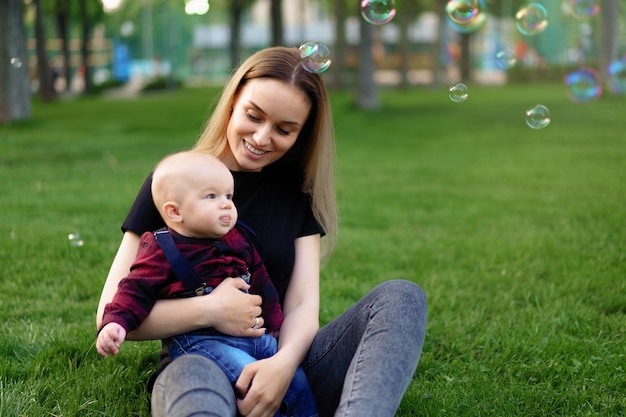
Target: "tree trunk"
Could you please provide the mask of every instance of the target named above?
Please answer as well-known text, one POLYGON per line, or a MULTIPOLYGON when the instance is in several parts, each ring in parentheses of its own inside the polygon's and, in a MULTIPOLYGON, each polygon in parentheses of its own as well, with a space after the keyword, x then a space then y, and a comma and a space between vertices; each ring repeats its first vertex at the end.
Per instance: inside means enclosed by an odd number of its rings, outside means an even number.
POLYGON ((399 39, 398 44, 398 51, 400 59, 400 66, 399 70, 401 78, 400 85, 400 89, 407 89, 409 86, 409 75, 410 67, 411 47, 408 33, 410 22, 413 17, 412 2, 406 2, 405 4, 406 10, 398 16, 399 39))
POLYGON ((56 26, 58 35, 61 41, 61 51, 62 63, 61 74, 65 80, 65 90, 69 92, 71 79, 71 73, 69 49, 69 30, 70 8, 70 2, 66 0, 57 0, 56 4, 55 13, 56 26))
POLYGON ((603 0, 601 7, 602 29, 601 66, 601 73, 603 78, 606 77, 609 65, 617 58, 618 53, 619 15, 619 0, 603 0))
POLYGON ((333 88, 338 89, 343 88, 343 80, 342 76, 344 71, 345 66, 346 46, 347 44, 345 27, 346 11, 344 0, 334 0, 335 22, 336 33, 334 51, 334 56, 333 63, 331 67, 331 75, 330 82, 333 88))
POLYGON ((42 101, 47 102, 54 101, 56 98, 56 92, 54 88, 52 74, 48 60, 47 50, 46 49, 46 37, 44 24, 44 14, 41 2, 41 0, 34 0, 35 9, 36 13, 35 24, 36 52, 37 58, 37 71, 39 83, 39 95, 42 101))
POLYGON ((90 19, 87 7, 87 0, 79 0, 79 11, 81 26, 81 50, 82 72, 84 80, 84 87, 83 94, 88 95, 92 92, 91 70, 89 64, 89 40, 91 28, 90 19))
POLYGON ((283 45, 283 29, 282 6, 282 0, 271 0, 271 41, 273 46, 283 45))
POLYGON ((446 69, 442 62, 441 53, 444 46, 443 43, 443 29, 445 22, 445 8, 446 2, 443 0, 437 0, 435 4, 435 10, 437 17, 438 25, 437 38, 430 49, 430 54, 432 63, 433 79, 433 86, 439 86, 448 80, 445 74, 446 69))
POLYGON ((471 33, 460 33, 460 56, 459 60, 460 72, 460 77, 462 82, 467 82, 471 81, 471 50, 470 46, 471 38, 471 33))
POLYGON ((358 85, 357 104, 359 108, 363 109, 374 110, 380 108, 380 104, 377 85, 374 79, 375 65, 372 52, 373 42, 373 29, 371 24, 367 23, 364 19, 360 19, 360 38, 358 68, 358 85))
POLYGON ((243 0, 231 0, 230 7, 230 17, 231 21, 230 34, 230 56, 231 68, 236 68, 239 64, 242 58, 241 55, 241 24, 244 5, 243 4, 243 0))
POLYGON ((31 112, 28 60, 26 52, 25 29, 23 23, 23 0, 0 0, 0 123, 5 124, 10 122, 30 119, 31 112))

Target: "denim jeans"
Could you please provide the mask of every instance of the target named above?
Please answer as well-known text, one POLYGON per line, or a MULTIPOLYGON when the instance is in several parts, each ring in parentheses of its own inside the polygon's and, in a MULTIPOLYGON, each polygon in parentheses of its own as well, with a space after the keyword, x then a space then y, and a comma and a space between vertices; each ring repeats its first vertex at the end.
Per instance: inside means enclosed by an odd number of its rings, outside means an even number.
MULTIPOLYGON (((168 345, 171 359, 174 360, 182 355, 191 354, 197 354, 210 359, 218 365, 224 373, 233 387, 245 366, 255 361, 273 356, 277 351, 277 340, 272 336, 267 334, 257 338, 235 337, 223 335, 210 335, 194 333, 189 333, 169 338, 168 345)), ((317 416, 315 401, 303 370, 298 368, 284 397, 279 411, 274 417, 313 417, 317 416)))
MULTIPOLYGON (((393 417, 412 378, 421 354, 426 329, 427 303, 423 289, 410 281, 395 280, 383 283, 372 290, 348 310, 319 331, 302 366, 307 376, 317 404, 319 415, 323 417, 393 417)), ((211 361, 197 355, 184 355, 171 363, 157 378, 152 395, 152 417, 214 416, 227 417, 236 417, 236 400, 231 386, 223 371, 211 361)))

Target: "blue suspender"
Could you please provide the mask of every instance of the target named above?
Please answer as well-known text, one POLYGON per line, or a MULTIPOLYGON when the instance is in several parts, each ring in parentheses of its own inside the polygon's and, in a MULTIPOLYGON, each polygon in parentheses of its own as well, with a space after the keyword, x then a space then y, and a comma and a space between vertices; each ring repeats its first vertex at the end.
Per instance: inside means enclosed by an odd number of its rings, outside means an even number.
MULTIPOLYGON (((174 240, 166 227, 153 232, 158 245, 159 244, 172 268, 178 277, 182 282, 185 288, 196 295, 201 295, 208 294, 214 289, 206 284, 197 272, 183 256, 176 246, 174 240)), ((261 244, 253 230, 249 226, 239 220, 237 224, 247 231, 254 242, 253 243, 261 254, 262 259, 261 264, 265 257, 261 244)), ((250 274, 248 272, 247 276, 241 277, 248 282, 250 274)), ((257 269, 260 264, 249 268, 253 271, 257 269)))
POLYGON ((186 289, 192 291, 197 295, 209 294, 210 290, 199 275, 182 255, 176 246, 172 237, 167 228, 162 228, 154 232, 155 239, 162 249, 173 270, 182 282, 186 289))

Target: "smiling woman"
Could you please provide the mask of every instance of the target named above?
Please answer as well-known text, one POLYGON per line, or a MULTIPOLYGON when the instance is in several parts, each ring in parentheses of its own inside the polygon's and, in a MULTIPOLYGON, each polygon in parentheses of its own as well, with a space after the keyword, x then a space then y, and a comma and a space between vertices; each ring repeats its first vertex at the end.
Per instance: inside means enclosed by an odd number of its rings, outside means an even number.
MULTIPOLYGON (((334 136, 330 103, 321 75, 305 69, 298 48, 273 47, 259 51, 243 62, 228 80, 217 105, 193 151, 215 156, 231 170, 234 180, 233 200, 239 211, 239 218, 255 232, 265 254, 264 264, 277 293, 285 317, 278 334, 278 350, 275 355, 246 365, 233 385, 215 362, 196 355, 185 355, 172 360, 166 343, 160 369, 153 381, 152 416, 175 416, 197 414, 258 417, 274 415, 289 392, 288 387, 301 365, 316 398, 318 415, 394 416, 416 368, 422 349, 426 323, 426 300, 422 289, 414 283, 400 280, 386 282, 378 286, 343 314, 319 330, 320 282, 320 259, 333 249, 337 234, 337 210, 333 176, 334 136), (359 362, 358 370, 350 365, 359 362)), ((261 337, 264 331, 256 326, 266 318, 259 316, 259 299, 243 295, 235 280, 225 280, 206 296, 157 301, 146 320, 128 336, 134 339, 167 339, 183 333, 206 331, 210 327, 227 336, 261 337)), ((123 225, 124 237, 110 270, 101 296, 97 322, 102 321, 102 312, 113 296, 121 278, 127 275, 139 245, 139 236, 163 226, 163 221, 155 207, 148 177, 123 225)))

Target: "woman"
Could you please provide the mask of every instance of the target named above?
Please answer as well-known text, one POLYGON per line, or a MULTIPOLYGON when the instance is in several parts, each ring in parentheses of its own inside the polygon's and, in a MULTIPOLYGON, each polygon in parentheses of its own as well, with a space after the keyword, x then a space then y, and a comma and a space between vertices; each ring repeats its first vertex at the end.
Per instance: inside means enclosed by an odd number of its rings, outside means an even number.
MULTIPOLYGON (((426 323, 426 299, 420 287, 407 281, 391 281, 380 285, 337 319, 319 330, 319 267, 322 254, 330 253, 337 237, 337 213, 333 180, 334 137, 330 105, 322 77, 304 70, 297 48, 272 47, 261 51, 248 58, 230 78, 214 111, 194 149, 216 156, 226 164, 235 177, 234 200, 242 220, 255 230, 266 254, 266 268, 279 294, 285 319, 280 332, 278 354, 247 366, 236 383, 237 399, 227 379, 215 364, 203 358, 189 355, 167 364, 167 351, 163 354, 162 366, 154 384, 152 399, 152 416, 208 415, 264 417, 273 416, 298 366, 304 368, 317 401, 320 415, 393 416, 412 377, 421 353, 426 323)), ((128 337, 137 340, 160 339, 206 327, 214 327, 228 335, 254 337, 263 334, 254 325, 263 326, 259 297, 243 293, 242 280, 227 279, 207 296, 157 302, 148 319, 128 337)), ((140 234, 164 226, 152 201, 149 176, 123 225, 124 235, 104 286, 97 314, 99 324, 104 307, 111 299, 121 278, 127 275, 137 250, 140 234)))

